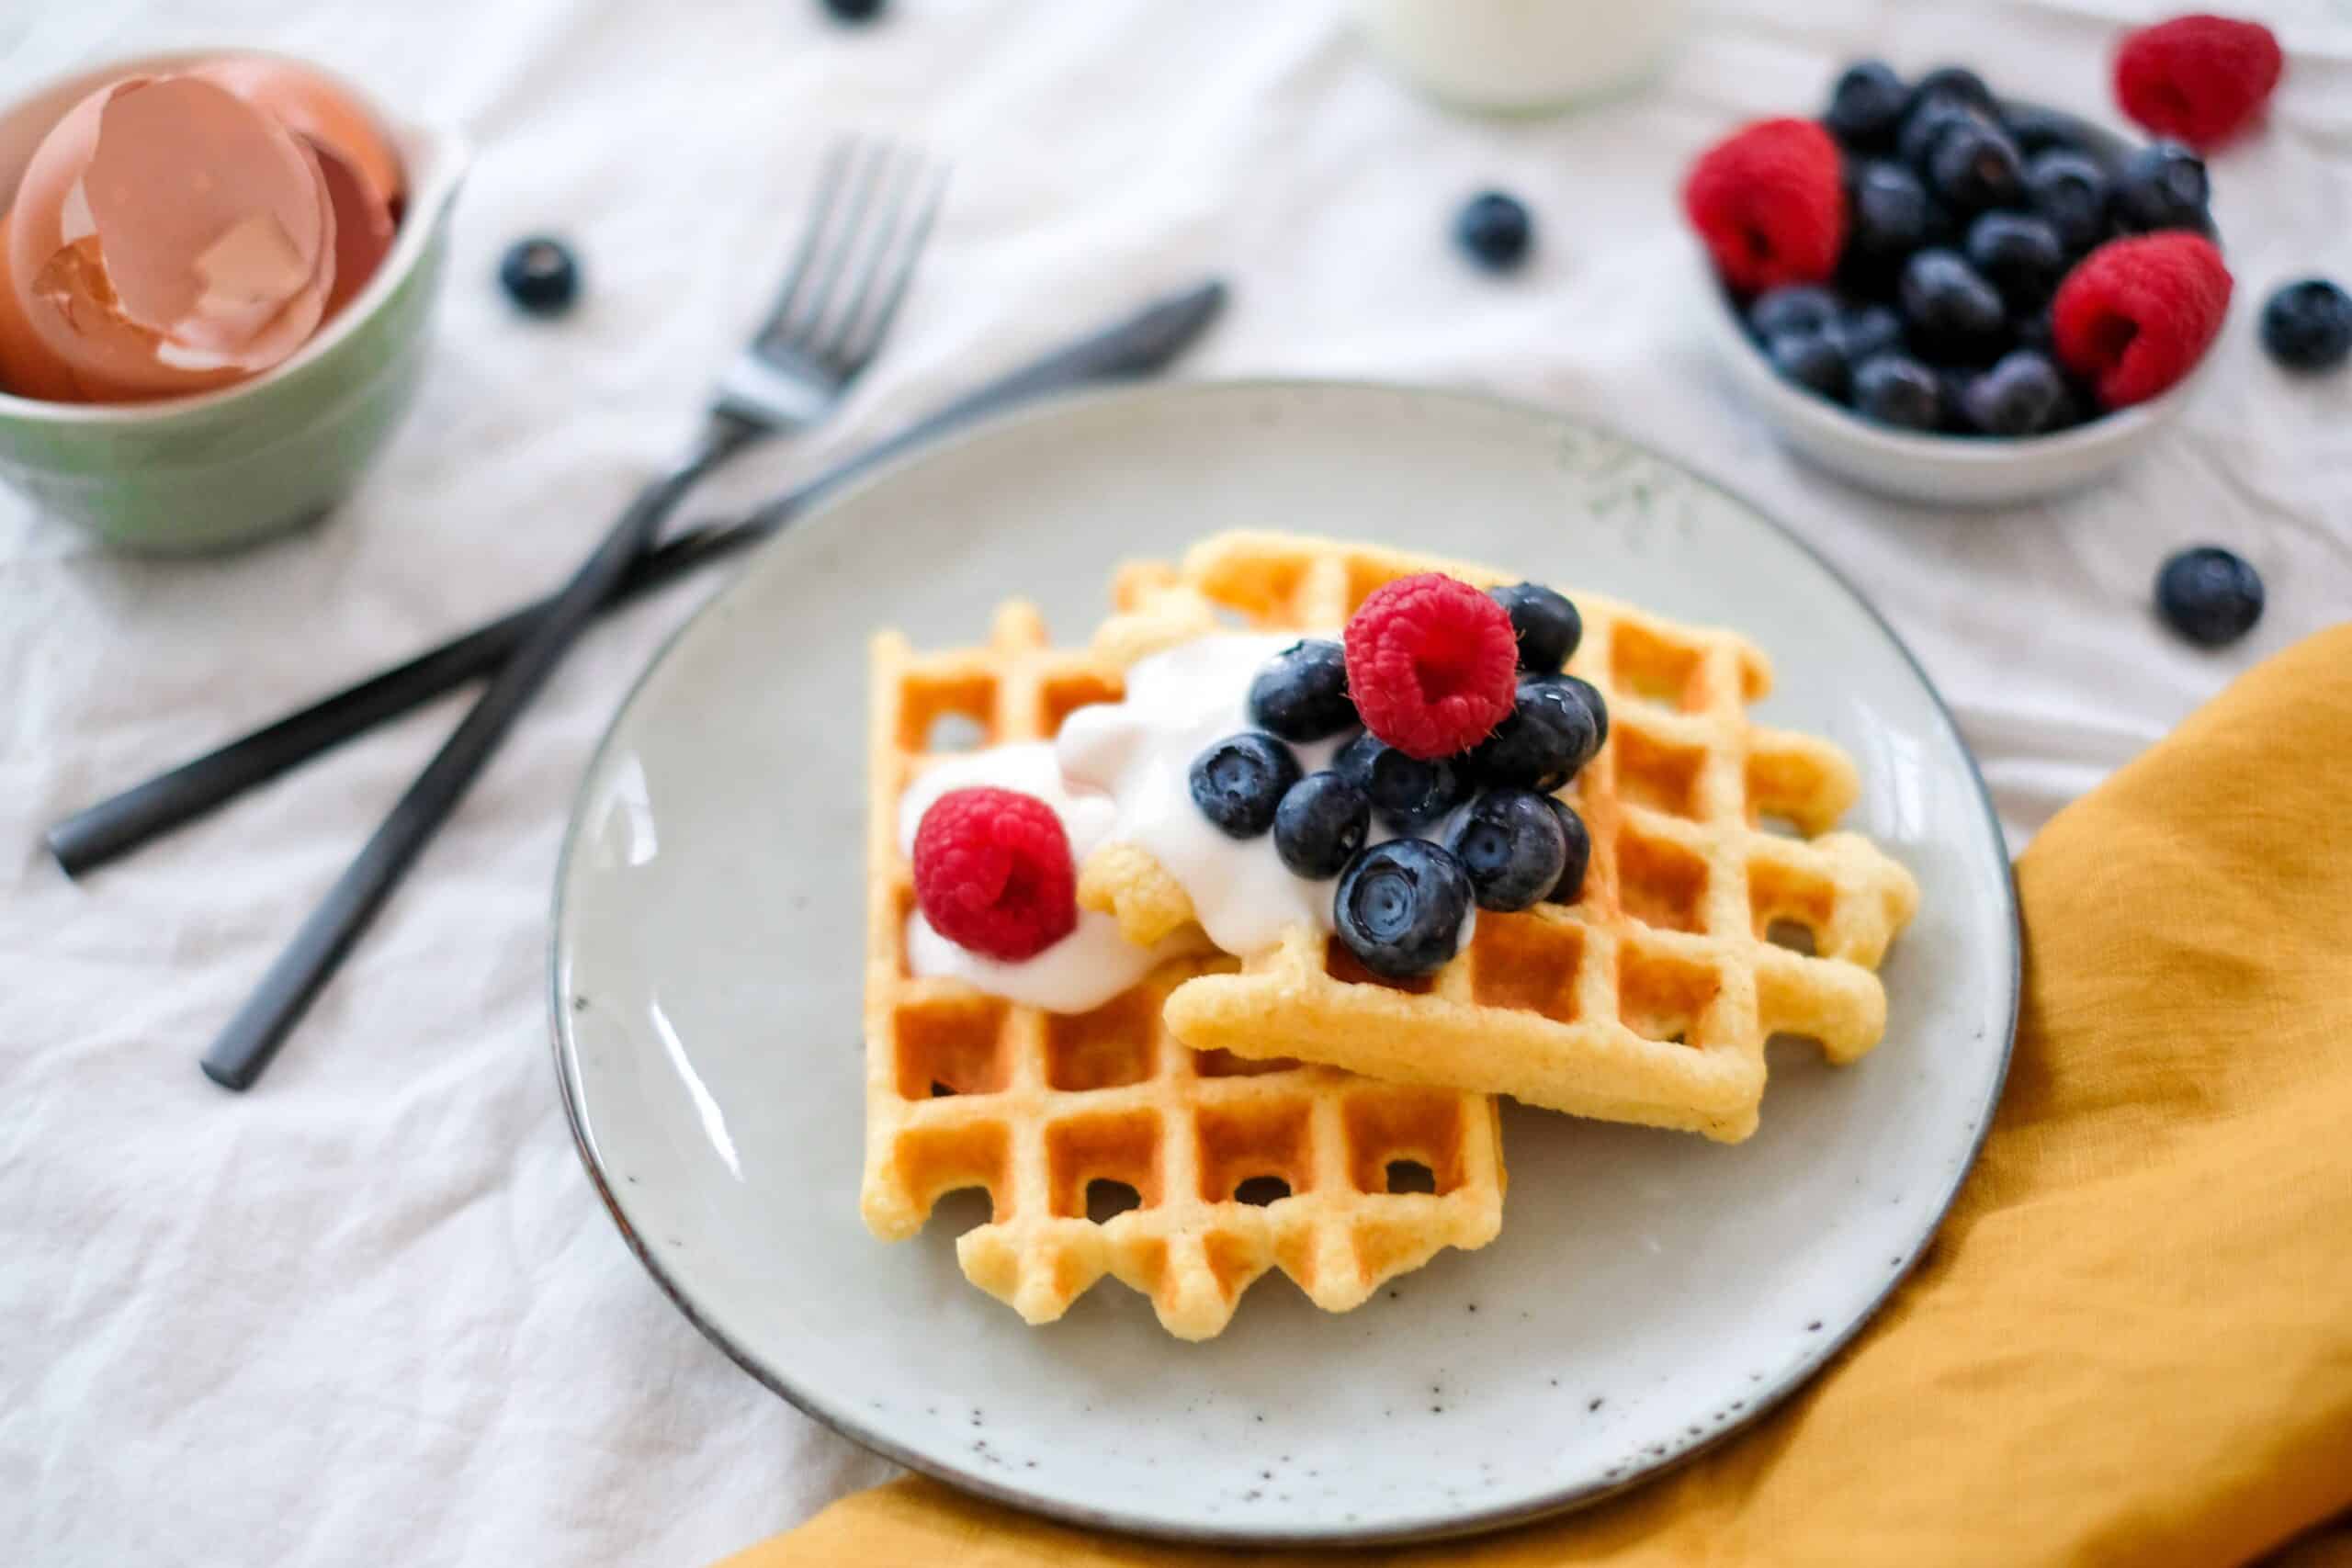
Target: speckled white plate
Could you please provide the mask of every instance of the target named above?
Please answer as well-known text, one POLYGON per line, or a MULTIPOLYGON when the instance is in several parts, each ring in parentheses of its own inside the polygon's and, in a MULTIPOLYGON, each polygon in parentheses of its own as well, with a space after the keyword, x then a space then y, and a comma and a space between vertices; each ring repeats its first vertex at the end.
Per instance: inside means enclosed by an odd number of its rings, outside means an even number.
POLYGON ((1690 1456, 1804 1382, 1868 1317, 1922 1250, 1973 1157, 2003 1079, 2014 1017, 2018 953, 2007 854, 1972 761, 1926 678, 1861 599, 1788 532, 1668 460, 1534 409, 1463 395, 1366 386, 1256 383, 1153 388, 1043 408, 921 453, 848 492, 772 546, 657 660, 616 718, 582 787, 559 879, 552 981, 560 1086, 590 1173, 639 1255, 684 1312, 753 1376, 857 1441, 962 1486, 1064 1518, 1157 1534, 1240 1541, 1369 1540, 1476 1530, 1594 1500, 1690 1456), (1073 639, 1100 618, 1113 565, 1238 525, 1271 525, 1437 549, 1749 632, 1778 666, 1767 719, 1830 735, 1859 760, 1866 792, 1851 818, 1917 874, 1925 905, 1886 964, 1892 1025, 1874 1055, 1838 1071, 1802 1050, 1775 1051, 1761 1131, 1741 1146, 1512 1110, 1504 1118, 1511 1183, 1501 1236, 1477 1254, 1447 1253, 1346 1316, 1323 1315, 1277 1275, 1257 1284, 1221 1338, 1189 1346, 1160 1332, 1145 1300, 1106 1279, 1059 1324, 1035 1330, 962 1280, 950 1239, 985 1201, 952 1200, 915 1241, 885 1247, 860 1224, 864 642, 886 621, 934 646, 977 640, 1000 597, 1027 594, 1073 639))

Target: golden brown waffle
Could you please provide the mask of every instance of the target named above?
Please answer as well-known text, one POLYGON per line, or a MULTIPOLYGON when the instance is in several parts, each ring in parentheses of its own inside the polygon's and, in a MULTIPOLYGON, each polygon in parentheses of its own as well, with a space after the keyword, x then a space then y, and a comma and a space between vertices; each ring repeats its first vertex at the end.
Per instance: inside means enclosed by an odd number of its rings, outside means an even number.
POLYGON ((1373 1083, 1339 1070, 1183 1049, 1166 1032, 1161 1004, 1174 987, 1231 964, 1215 955, 1171 959, 1136 987, 1087 1014, 1060 1015, 989 997, 956 980, 910 976, 904 935, 915 896, 896 834, 899 796, 923 767, 935 721, 961 715, 988 744, 1049 738, 1074 707, 1120 695, 1120 670, 1087 653, 1051 650, 1035 610, 1016 602, 1000 610, 987 647, 917 656, 895 632, 874 640, 870 744, 867 1142, 862 1207, 868 1227, 887 1240, 913 1235, 944 1192, 986 1188, 992 1218, 959 1237, 956 1253, 967 1277, 1037 1324, 1053 1320, 1107 1271, 1149 1297, 1170 1333, 1198 1340, 1223 1330, 1242 1291, 1271 1267, 1288 1274, 1319 1307, 1344 1311, 1447 1246, 1477 1248, 1498 1234, 1504 1179, 1495 1102, 1480 1094, 1373 1083), (1122 1185, 1138 1201, 1125 1213, 1096 1218, 1122 1185))
MULTIPOLYGON (((1853 764, 1827 740, 1756 725, 1745 711, 1771 683, 1764 656, 1734 632, 1681 626, 1595 594, 1575 592, 1586 635, 1570 669, 1603 691, 1611 717, 1608 744, 1562 795, 1585 818, 1594 846, 1580 901, 1508 914, 1480 911, 1471 946, 1432 976, 1407 983, 1378 979, 1319 930, 1301 928, 1236 973, 1198 976, 1170 994, 1166 1021, 1185 1044, 1252 1057, 1280 1054, 1345 1067, 1383 1080, 1482 1090, 1577 1114, 1691 1130, 1731 1142, 1753 1132, 1766 1077, 1765 1041, 1778 1032, 1814 1037, 1833 1062, 1849 1062, 1875 1045, 1885 1027, 1885 994, 1873 970, 1918 900, 1911 874, 1859 835, 1826 831, 1859 794, 1853 764)), ((1234 611, 1256 627, 1331 632, 1379 585, 1416 571, 1442 570, 1485 588, 1515 580, 1487 568, 1325 540, 1239 532, 1204 540, 1178 569, 1147 562, 1124 569, 1097 651, 1115 662, 1212 631, 1234 611)), ((1101 848, 1081 871, 1080 902, 1116 914, 1131 941, 1182 926, 1191 910, 1183 892, 1144 851, 1115 843, 1101 848)))

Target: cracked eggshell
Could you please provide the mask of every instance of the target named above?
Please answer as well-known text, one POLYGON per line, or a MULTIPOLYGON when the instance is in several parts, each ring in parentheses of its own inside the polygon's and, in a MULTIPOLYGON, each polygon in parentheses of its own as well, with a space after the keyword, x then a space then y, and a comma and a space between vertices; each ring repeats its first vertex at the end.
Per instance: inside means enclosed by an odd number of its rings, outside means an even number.
POLYGON ((275 117, 316 153, 325 180, 335 224, 335 276, 324 310, 328 320, 363 288, 393 244, 407 194, 405 172, 390 133, 345 89, 321 72, 287 60, 265 55, 231 55, 193 67, 188 73, 216 83, 275 117))
MULTIPOLYGON (((85 400, 85 395, 70 367, 38 336, 8 280, 5 265, 0 263, 0 388, 19 396, 62 402, 85 400)), ((8 215, 0 215, 0 259, 6 255, 11 221, 8 215)))
POLYGON ((311 73, 274 75, 256 68, 281 62, 240 59, 225 73, 267 101, 256 102, 198 70, 112 82, 79 101, 52 128, 28 165, 9 219, 6 279, 17 321, 0 319, 0 362, 12 385, 37 397, 64 371, 84 399, 114 402, 177 395, 231 384, 291 356, 336 306, 358 292, 388 251, 396 217, 378 193, 400 174, 397 159, 363 118, 337 118, 311 73), (355 234, 342 235, 338 209, 353 212, 355 234), (298 132, 288 118, 318 128, 320 141, 298 132))

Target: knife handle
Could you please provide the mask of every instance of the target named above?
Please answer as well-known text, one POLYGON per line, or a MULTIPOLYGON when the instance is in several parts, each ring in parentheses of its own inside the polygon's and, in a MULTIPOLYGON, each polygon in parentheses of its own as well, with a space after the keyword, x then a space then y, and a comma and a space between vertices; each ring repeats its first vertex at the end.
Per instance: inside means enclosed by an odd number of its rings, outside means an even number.
MULTIPOLYGON (((78 876, 388 720, 497 670, 526 640, 554 603, 553 595, 519 608, 59 821, 44 840, 66 874, 78 876)), ((1162 368, 1193 341, 1225 302, 1226 288, 1215 280, 1155 303, 1134 316, 1013 370, 831 468, 731 525, 707 524, 681 531, 636 560, 617 592, 598 613, 674 581, 695 568, 770 537, 823 495, 847 480, 952 428, 1040 396, 1162 368)))

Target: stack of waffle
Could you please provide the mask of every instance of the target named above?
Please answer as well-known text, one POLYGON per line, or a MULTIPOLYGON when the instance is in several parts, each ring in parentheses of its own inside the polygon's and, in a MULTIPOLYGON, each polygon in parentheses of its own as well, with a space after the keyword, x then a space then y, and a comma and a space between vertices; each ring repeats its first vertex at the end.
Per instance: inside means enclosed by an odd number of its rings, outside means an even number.
POLYGON ((1138 845, 1111 841, 1080 867, 1080 903, 1115 917, 1127 940, 1174 953, 1136 987, 1089 1012, 1059 1015, 909 972, 905 939, 915 894, 898 830, 899 795, 928 764, 939 719, 960 715, 990 744, 1050 739, 1072 710, 1118 696, 1136 660, 1233 626, 1331 636, 1375 588, 1402 576, 1438 570, 1485 588, 1514 580, 1482 567, 1337 542, 1234 533, 1203 542, 1179 565, 1132 563, 1117 577, 1114 613, 1085 649, 1053 649, 1033 608, 1006 604, 985 647, 920 655, 887 631, 872 649, 865 1219, 886 1239, 912 1235, 944 1192, 985 1187, 993 1214, 957 1242, 965 1273, 1035 1324, 1054 1319, 1106 1272, 1149 1296, 1166 1329, 1189 1339, 1217 1334, 1253 1280, 1279 1268, 1326 1310, 1347 1310, 1447 1246, 1477 1248, 1498 1234, 1505 1181, 1494 1095, 1581 1115, 1744 1138, 1757 1127, 1770 1035, 1807 1035, 1840 1064, 1870 1051, 1883 1032, 1886 998, 1873 969, 1917 902, 1913 878, 1865 839, 1830 829, 1860 793, 1853 763, 1828 741, 1754 724, 1746 710, 1770 687, 1767 660, 1735 632, 1679 626, 1588 593, 1573 593, 1587 630, 1569 669, 1602 691, 1611 717, 1608 744, 1561 794, 1590 828, 1593 858, 1577 903, 1480 915, 1471 944, 1432 976, 1400 983, 1372 975, 1319 928, 1301 927, 1244 962, 1216 952, 1198 933, 1184 890, 1138 845))

